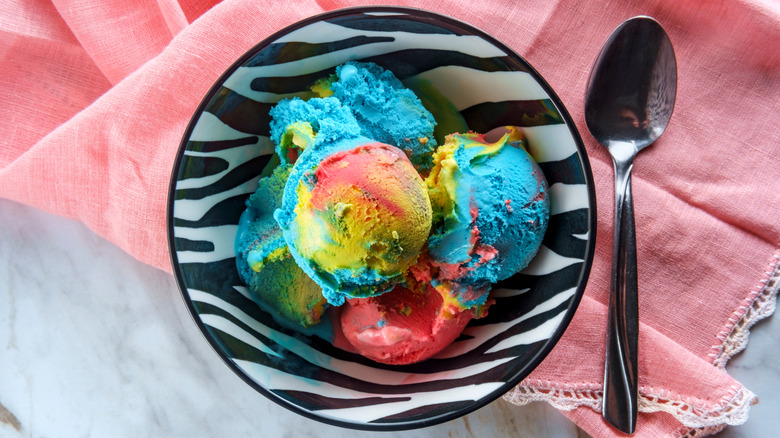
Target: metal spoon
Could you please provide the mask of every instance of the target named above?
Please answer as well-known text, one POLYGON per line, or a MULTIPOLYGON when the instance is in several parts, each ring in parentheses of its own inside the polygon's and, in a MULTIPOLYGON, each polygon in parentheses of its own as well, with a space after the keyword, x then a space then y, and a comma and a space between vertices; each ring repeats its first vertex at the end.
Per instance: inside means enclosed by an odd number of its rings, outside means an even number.
POLYGON ((637 413, 637 363, 638 317, 636 237, 631 189, 631 172, 635 155, 641 150, 655 141, 664 131, 672 115, 676 95, 677 69, 673 48, 668 36, 659 23, 650 17, 642 16, 629 19, 618 26, 605 43, 591 71, 585 99, 585 117, 588 128, 595 139, 608 149, 613 159, 615 179, 615 203, 612 275, 609 306, 602 415, 605 419, 618 430, 631 434, 635 429, 637 413))

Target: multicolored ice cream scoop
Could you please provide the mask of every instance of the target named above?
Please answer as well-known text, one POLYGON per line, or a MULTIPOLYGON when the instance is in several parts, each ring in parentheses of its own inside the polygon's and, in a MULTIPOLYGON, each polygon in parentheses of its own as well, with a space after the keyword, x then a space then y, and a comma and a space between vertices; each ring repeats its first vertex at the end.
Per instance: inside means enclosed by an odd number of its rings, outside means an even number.
POLYGON ((280 229, 273 216, 275 209, 281 206, 283 190, 292 167, 290 164, 276 166, 271 174, 260 178, 256 192, 247 200, 247 207, 240 220, 235 241, 236 263, 239 274, 248 287, 250 295, 260 306, 274 312, 286 320, 294 322, 304 327, 313 326, 320 322, 324 312, 326 302, 322 295, 321 289, 298 265, 292 258, 280 229))
POLYGON ((404 278, 404 273, 416 260, 429 235, 432 214, 427 190, 422 179, 404 153, 396 147, 359 137, 303 150, 294 165, 286 186, 282 206, 275 214, 291 254, 305 272, 322 287, 324 296, 331 304, 340 305, 347 298, 374 296, 388 291, 404 278))
POLYGON ((433 269, 431 280, 437 288, 448 291, 453 305, 468 308, 485 304, 491 283, 508 278, 526 267, 539 249, 547 227, 550 208, 547 183, 540 168, 523 146, 525 140, 520 128, 510 127, 500 140, 489 142, 482 133, 450 134, 434 155, 434 167, 425 181, 429 188, 433 211, 433 224, 428 246, 427 260, 433 269))

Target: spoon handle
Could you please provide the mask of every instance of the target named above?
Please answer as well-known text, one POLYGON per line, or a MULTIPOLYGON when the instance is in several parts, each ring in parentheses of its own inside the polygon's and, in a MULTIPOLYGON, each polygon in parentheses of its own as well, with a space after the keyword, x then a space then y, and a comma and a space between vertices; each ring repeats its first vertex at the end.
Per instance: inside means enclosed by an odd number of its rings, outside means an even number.
POLYGON ((615 220, 613 250, 612 273, 608 319, 603 402, 602 409, 603 417, 616 428, 628 434, 634 433, 637 414, 637 365, 638 321, 638 301, 636 237, 633 204, 631 190, 631 176, 632 160, 622 161, 615 160, 615 220))

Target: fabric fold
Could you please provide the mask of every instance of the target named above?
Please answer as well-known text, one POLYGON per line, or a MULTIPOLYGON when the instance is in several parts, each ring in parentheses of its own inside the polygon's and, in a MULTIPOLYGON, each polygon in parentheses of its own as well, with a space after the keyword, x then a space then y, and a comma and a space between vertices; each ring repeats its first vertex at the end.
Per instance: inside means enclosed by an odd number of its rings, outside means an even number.
MULTIPOLYGON (((746 417, 749 406, 756 401, 756 396, 726 373, 724 369, 715 366, 705 358, 699 357, 675 341, 660 333, 651 326, 641 323, 639 345, 639 411, 645 413, 666 412, 682 425, 693 428, 709 427, 720 424, 740 424, 746 417)), ((587 296, 581 302, 574 320, 564 336, 561 342, 577 346, 566 349, 554 349, 540 367, 512 391, 504 396, 504 400, 521 405, 533 401, 545 401, 560 409, 568 411, 580 408, 588 408, 597 412, 601 410, 604 345, 607 306, 587 296), (577 359, 584 357, 599 357, 596 361, 577 359), (590 339, 586 344, 582 339, 590 339)))
POLYGON ((109 89, 111 85, 80 44, 52 4, 48 2, 17 2, 4 5, 0 10, 0 59, 2 71, 0 78, 0 97, 5 104, 0 107, 0 169, 4 169, 57 127, 65 123, 109 89))
POLYGON ((53 0, 54 5, 81 45, 110 82, 116 84, 149 60, 159 54, 170 41, 172 37, 187 24, 180 7, 167 0, 144 0, 136 2, 129 2, 121 0, 107 0, 99 2, 53 0))
MULTIPOLYGON (((0 169, 0 192, 5 197, 60 215, 81 221, 98 234, 115 243, 137 259, 171 273, 167 244, 166 217, 167 193, 175 155, 186 127, 198 104, 222 72, 252 46, 277 30, 305 17, 307 12, 286 13, 284 18, 263 24, 235 22, 235 14, 263 15, 263 5, 252 2, 219 4, 194 25, 187 28, 158 55, 145 62, 142 69, 131 73, 80 112, 52 131, 11 163, 0 169)), ((313 5, 303 9, 319 12, 313 5)), ((169 34, 167 24, 160 32, 169 34)), ((9 150, 19 146, 9 143, 9 150)))

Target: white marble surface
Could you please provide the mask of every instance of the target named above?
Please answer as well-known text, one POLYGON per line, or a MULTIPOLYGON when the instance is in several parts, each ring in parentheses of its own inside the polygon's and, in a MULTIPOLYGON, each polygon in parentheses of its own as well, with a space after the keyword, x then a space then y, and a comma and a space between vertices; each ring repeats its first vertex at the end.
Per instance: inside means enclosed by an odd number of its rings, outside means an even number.
MULTIPOLYGON (((542 402, 519 408, 500 400, 461 419, 413 432, 374 433, 346 430, 305 419, 265 399, 228 370, 202 337, 183 304, 172 276, 140 263, 78 223, 5 200, 0 200, 0 438, 35 437, 246 436, 283 438, 296 436, 385 437, 578 437, 587 436, 561 414, 542 402)), ((778 318, 771 318, 754 327, 748 350, 729 363, 729 370, 762 398, 746 424, 723 432, 721 438, 773 436, 780 428, 777 413, 780 402, 778 395, 778 318)))

